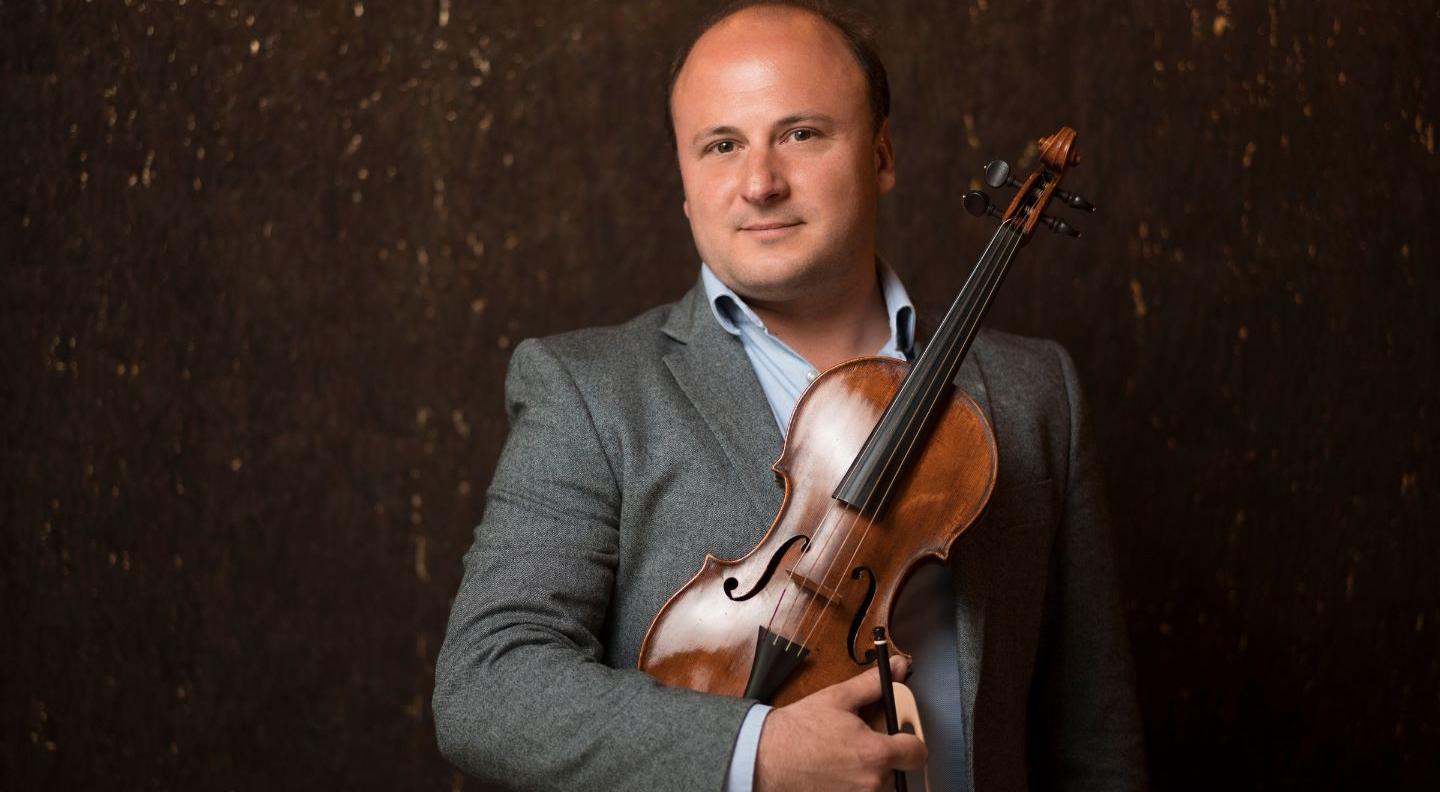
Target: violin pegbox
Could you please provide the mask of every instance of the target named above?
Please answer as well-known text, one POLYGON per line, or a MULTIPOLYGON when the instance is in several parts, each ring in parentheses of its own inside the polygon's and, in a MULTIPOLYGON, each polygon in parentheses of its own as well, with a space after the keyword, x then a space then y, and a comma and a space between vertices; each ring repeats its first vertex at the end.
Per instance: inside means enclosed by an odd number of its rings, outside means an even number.
POLYGON ((963 204, 966 211, 975 216, 989 215, 1000 218, 1002 225, 1008 224, 1027 242, 1037 223, 1043 224, 1054 232, 1076 238, 1082 234, 1061 218, 1043 213, 1053 199, 1077 211, 1094 212, 1097 208, 1081 195, 1060 188, 1059 184, 1067 169, 1079 164, 1080 157, 1075 145, 1076 132, 1072 128, 1063 127, 1056 132, 1038 140, 1040 164, 1023 182, 1015 178, 1008 163, 1002 160, 994 160, 986 165, 984 171, 986 184, 993 188, 1007 187, 1017 189, 1017 193, 1003 212, 993 204, 986 192, 972 191, 963 194, 963 204))

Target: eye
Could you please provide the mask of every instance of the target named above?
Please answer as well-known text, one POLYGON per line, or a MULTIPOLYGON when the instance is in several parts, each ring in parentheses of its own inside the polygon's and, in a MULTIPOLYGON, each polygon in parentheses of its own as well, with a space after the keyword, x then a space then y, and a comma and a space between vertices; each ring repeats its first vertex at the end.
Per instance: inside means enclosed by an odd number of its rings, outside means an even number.
POLYGON ((737 143, 732 140, 720 140, 709 145, 706 149, 706 153, 728 154, 734 152, 737 148, 737 143))
POLYGON ((795 142, 803 142, 814 138, 818 135, 814 129, 802 128, 793 130, 787 134, 787 138, 795 142))

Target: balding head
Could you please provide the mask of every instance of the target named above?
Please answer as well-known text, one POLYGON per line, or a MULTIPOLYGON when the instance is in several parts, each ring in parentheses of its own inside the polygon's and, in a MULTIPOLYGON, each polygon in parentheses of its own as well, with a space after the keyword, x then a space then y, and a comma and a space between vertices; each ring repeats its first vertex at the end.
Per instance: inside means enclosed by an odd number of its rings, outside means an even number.
POLYGON ((824 44, 838 47, 848 54, 854 67, 858 69, 864 81, 865 94, 873 130, 877 133, 889 115, 891 99, 886 69, 877 52, 867 25, 854 16, 838 11, 821 2, 802 0, 744 0, 729 4, 702 23, 696 36, 677 55, 672 62, 666 87, 667 105, 673 130, 674 92, 679 79, 696 47, 713 30, 724 25, 787 17, 808 19, 835 34, 824 44))

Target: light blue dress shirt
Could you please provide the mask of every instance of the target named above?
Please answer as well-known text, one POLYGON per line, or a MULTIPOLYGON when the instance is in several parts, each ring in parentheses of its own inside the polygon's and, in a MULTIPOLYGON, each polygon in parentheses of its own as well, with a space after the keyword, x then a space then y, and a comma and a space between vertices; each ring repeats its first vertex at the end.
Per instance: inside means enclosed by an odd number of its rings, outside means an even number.
MULTIPOLYGON (((957 636, 954 620, 955 604, 948 568, 931 564, 918 569, 897 600, 891 633, 905 637, 915 659, 907 683, 915 694, 926 734, 929 759, 927 768, 932 792, 968 789, 968 778, 963 714, 960 699, 957 636)), ((708 266, 702 263, 701 274, 710 308, 721 327, 740 339, 783 436, 787 432, 791 416, 806 387, 820 372, 770 331, 742 298, 717 278, 708 266)), ((914 347, 915 311, 906 291, 891 267, 879 260, 878 272, 891 332, 888 342, 874 354, 905 360, 914 347)), ((769 705, 752 706, 740 728, 726 781, 726 792, 751 792, 761 733, 769 705)), ((923 789, 917 776, 910 781, 913 789, 923 789)))

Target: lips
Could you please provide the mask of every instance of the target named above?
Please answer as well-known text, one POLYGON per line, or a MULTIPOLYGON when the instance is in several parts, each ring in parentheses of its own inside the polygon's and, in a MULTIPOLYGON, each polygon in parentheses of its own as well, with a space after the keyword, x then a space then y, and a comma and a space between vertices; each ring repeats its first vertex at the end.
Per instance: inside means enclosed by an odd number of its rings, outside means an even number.
POLYGON ((749 225, 740 226, 740 231, 750 238, 760 240, 779 239, 789 235, 805 224, 800 220, 766 220, 761 223, 749 223, 749 225))
POLYGON ((745 230, 769 230, 797 225, 799 224, 798 221, 792 221, 790 222, 771 222, 750 224, 742 227, 745 230))

